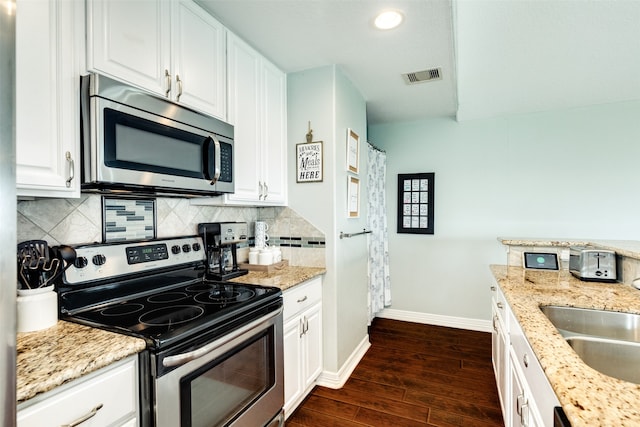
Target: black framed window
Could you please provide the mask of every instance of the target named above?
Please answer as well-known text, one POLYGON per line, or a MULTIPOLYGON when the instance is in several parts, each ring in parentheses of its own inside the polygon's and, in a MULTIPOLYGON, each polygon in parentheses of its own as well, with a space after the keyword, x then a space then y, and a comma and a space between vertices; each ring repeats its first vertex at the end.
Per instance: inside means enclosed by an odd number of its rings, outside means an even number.
POLYGON ((415 173, 411 174, 398 174, 397 233, 422 234, 434 234, 434 183, 435 173, 415 173))

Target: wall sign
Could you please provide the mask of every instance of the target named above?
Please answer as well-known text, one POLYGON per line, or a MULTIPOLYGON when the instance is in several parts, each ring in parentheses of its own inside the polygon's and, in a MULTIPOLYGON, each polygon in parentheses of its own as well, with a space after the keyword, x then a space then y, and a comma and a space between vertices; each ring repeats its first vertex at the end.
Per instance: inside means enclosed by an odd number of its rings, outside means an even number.
POLYGON ((309 182, 319 182, 323 181, 323 152, 322 141, 318 141, 316 142, 311 142, 296 144, 296 160, 297 164, 296 173, 296 182, 300 183, 309 182))
POLYGON ((398 192, 397 233, 422 234, 434 234, 434 173, 418 173, 414 174, 398 174, 398 192))

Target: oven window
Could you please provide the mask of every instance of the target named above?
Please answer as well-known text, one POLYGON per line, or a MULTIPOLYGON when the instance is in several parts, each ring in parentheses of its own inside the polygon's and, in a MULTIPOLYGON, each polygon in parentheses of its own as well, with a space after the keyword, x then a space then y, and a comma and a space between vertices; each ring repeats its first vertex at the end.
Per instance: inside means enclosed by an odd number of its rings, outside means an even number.
POLYGON ((226 424, 240 414, 275 384, 274 337, 274 328, 272 327, 248 343, 236 348, 185 378, 181 379, 181 426, 208 427, 226 424))

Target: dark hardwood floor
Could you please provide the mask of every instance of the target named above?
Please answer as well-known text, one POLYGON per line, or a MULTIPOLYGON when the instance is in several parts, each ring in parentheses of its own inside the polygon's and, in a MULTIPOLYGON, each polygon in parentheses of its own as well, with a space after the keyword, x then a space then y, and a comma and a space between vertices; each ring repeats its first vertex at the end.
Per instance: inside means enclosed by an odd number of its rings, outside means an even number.
POLYGON ((491 361, 491 335, 486 333, 384 319, 374 319, 370 332, 371 346, 343 388, 336 390, 317 386, 286 422, 286 427, 312 426, 317 427, 333 426, 348 427, 374 426, 379 427, 430 426, 501 427, 503 423, 491 361))

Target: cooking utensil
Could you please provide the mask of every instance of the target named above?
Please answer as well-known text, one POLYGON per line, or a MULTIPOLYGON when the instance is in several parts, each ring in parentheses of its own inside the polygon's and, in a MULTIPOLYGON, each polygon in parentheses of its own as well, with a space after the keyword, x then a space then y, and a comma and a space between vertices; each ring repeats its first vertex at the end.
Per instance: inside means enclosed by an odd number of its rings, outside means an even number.
POLYGON ((17 248, 18 278, 20 289, 34 289, 51 285, 53 284, 53 280, 58 277, 61 260, 57 257, 51 258, 48 243, 43 240, 29 240, 18 244, 17 248))

